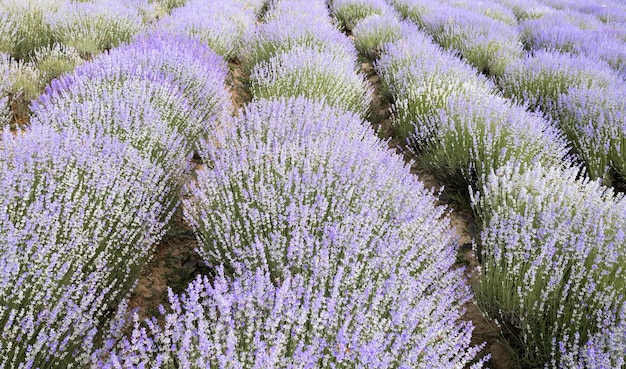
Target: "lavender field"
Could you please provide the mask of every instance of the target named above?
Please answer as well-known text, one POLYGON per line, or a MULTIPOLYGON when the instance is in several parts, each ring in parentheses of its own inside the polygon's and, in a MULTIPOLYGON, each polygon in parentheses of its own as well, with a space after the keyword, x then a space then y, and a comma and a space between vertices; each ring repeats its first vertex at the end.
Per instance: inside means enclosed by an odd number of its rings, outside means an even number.
POLYGON ((626 0, 539 0, 0 0, 0 369, 89 368, 248 368, 433 368, 554 369, 626 368, 626 0))

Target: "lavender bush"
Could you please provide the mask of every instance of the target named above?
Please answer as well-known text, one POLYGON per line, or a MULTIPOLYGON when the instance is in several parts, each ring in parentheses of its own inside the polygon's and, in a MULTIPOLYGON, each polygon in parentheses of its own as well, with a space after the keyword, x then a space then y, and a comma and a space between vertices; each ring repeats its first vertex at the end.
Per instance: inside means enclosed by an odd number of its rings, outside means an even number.
POLYGON ((480 188, 482 178, 511 160, 526 163, 539 163, 545 166, 558 165, 566 160, 568 150, 566 142, 559 131, 540 116, 526 111, 524 107, 512 104, 509 100, 493 95, 460 94, 450 96, 443 107, 436 114, 419 119, 415 125, 415 133, 411 138, 412 147, 420 153, 419 160, 446 183, 461 183, 480 188))
POLYGON ((208 132, 215 129, 217 124, 230 112, 231 108, 230 96, 226 88, 226 82, 228 71, 228 66, 225 60, 199 41, 180 35, 174 35, 166 32, 154 31, 137 37, 134 42, 128 45, 117 48, 108 55, 98 59, 92 68, 108 69, 111 64, 130 69, 138 65, 147 70, 161 73, 170 77, 180 86, 182 93, 193 110, 198 119, 205 128, 203 130, 208 132))
POLYGON ((202 0, 188 0, 184 6, 174 9, 169 17, 164 17, 157 27, 173 33, 187 35, 197 38, 210 47, 213 51, 227 59, 233 58, 237 54, 243 36, 247 30, 254 26, 256 19, 255 8, 247 6, 242 2, 238 1, 202 0))
POLYGON ((541 108, 547 114, 553 114, 555 103, 560 94, 566 93, 568 89, 573 87, 586 88, 595 87, 605 89, 609 89, 621 83, 619 76, 606 64, 596 59, 584 56, 544 51, 537 51, 532 54, 511 64, 500 79, 499 83, 506 95, 521 103, 527 103, 531 109, 541 108))
POLYGON ((371 59, 377 59, 382 48, 385 44, 396 41, 402 37, 402 27, 395 14, 391 13, 383 16, 376 14, 367 17, 357 23, 352 30, 355 46, 360 53, 371 59))
POLYGON ((522 360, 531 366, 537 367, 558 359, 560 346, 566 347, 586 342, 593 335, 616 324, 616 318, 624 303, 624 290, 626 283, 624 248, 626 244, 626 201, 622 195, 615 195, 611 189, 603 187, 597 182, 579 178, 579 170, 572 168, 533 166, 525 169, 524 165, 506 164, 489 175, 479 197, 473 199, 477 212, 485 227, 481 235, 483 261, 481 278, 476 293, 480 306, 493 318, 497 319, 509 333, 509 338, 522 360))
POLYGON ((394 99, 393 107, 394 117, 394 130, 396 135, 403 138, 408 138, 414 130, 414 125, 418 120, 435 114, 437 109, 445 106, 447 97, 454 93, 483 94, 494 92, 496 88, 494 84, 485 77, 478 76, 476 70, 472 68, 454 56, 443 51, 440 47, 433 44, 427 36, 412 27, 408 27, 403 39, 386 45, 382 50, 380 59, 375 63, 375 68, 381 77, 383 89, 388 96, 394 99))
POLYGON ((309 48, 298 47, 272 57, 269 61, 258 64, 252 71, 250 78, 251 90, 256 100, 280 97, 295 97, 302 96, 312 99, 324 100, 327 104, 357 113, 363 116, 367 114, 372 97, 372 88, 367 82, 364 75, 358 72, 353 65, 345 63, 344 58, 309 48))
POLYGON ((259 101, 249 105, 243 115, 228 126, 235 127, 221 140, 218 151, 207 150, 204 155, 212 168, 198 172, 198 182, 189 186, 194 200, 185 201, 186 217, 197 232, 201 247, 200 254, 211 264, 224 263, 230 270, 240 263, 247 267, 258 266, 260 262, 269 264, 272 275, 278 275, 292 263, 297 263, 301 274, 312 268, 303 266, 310 261, 297 250, 288 251, 290 240, 308 235, 313 236, 328 223, 347 218, 356 220, 349 227, 368 227, 373 220, 366 221, 371 216, 378 220, 379 234, 394 230, 410 229, 413 225, 421 227, 419 239, 429 239, 433 229, 441 229, 436 223, 427 222, 432 229, 425 227, 426 219, 437 219, 441 214, 439 209, 428 215, 423 211, 430 208, 424 204, 433 199, 416 179, 410 175, 399 158, 391 156, 370 130, 362 126, 359 116, 331 108, 320 102, 312 102, 301 98, 275 101, 259 101), (266 252, 261 246, 270 248, 266 252))
POLYGON ((0 157, 1 179, 3 191, 0 200, 0 240, 2 257, 0 279, 0 324, 3 328, 3 335, 0 339, 0 366, 15 368, 45 367, 71 368, 86 364, 99 326, 116 303, 130 291, 142 266, 151 254, 153 246, 162 235, 175 205, 168 196, 168 174, 142 157, 137 151, 115 140, 104 137, 93 138, 70 130, 57 133, 46 127, 38 127, 17 137, 6 131, 3 136, 0 157))
MULTIPOLYGON (((355 367, 382 368, 422 367, 427 368, 454 368, 469 365, 479 348, 470 346, 471 324, 457 321, 460 315, 455 303, 466 300, 467 290, 458 284, 456 272, 446 273, 436 279, 426 273, 413 276, 399 268, 386 276, 376 268, 357 271, 348 264, 335 275, 315 271, 312 278, 289 274, 277 282, 261 270, 231 282, 220 274, 212 284, 207 278, 199 278, 190 284, 185 294, 177 296, 170 293, 171 313, 163 315, 166 323, 162 329, 154 319, 141 325, 136 322, 132 335, 123 339, 119 345, 103 350, 106 360, 94 360, 99 368, 166 368, 170 367, 191 368, 221 367, 260 368, 309 368, 320 367, 351 368, 355 367), (346 285, 345 281, 357 274, 373 272, 362 285, 346 285)), ((472 364, 471 368, 481 368, 483 361, 472 364)))
POLYGON ((0 3, 0 52, 8 53, 15 58, 20 59, 25 59, 31 55, 32 51, 40 47, 44 47, 53 43, 54 39, 54 35, 51 31, 51 27, 47 19, 48 15, 56 13, 65 2, 62 0, 45 0, 41 1, 27 0, 5 0, 0 3))
POLYGON ((420 20, 425 30, 445 49, 455 50, 465 59, 480 71, 491 75, 500 76, 509 64, 517 60, 523 56, 522 48, 518 41, 518 31, 511 26, 484 15, 464 9, 441 5, 430 13, 422 16, 420 20))
POLYGON ((626 88, 603 89, 597 88, 580 88, 572 87, 558 97, 555 110, 560 126, 566 134, 574 149, 583 160, 588 174, 592 178, 603 178, 606 184, 610 184, 614 173, 623 180, 626 179, 626 123, 624 119, 626 112, 626 88))
POLYGON ((331 15, 336 18, 342 28, 352 30, 359 21, 373 14, 384 15, 389 14, 393 9, 383 0, 332 0, 331 2, 330 9, 331 15))
POLYGON ((342 63, 347 65, 354 64, 358 55, 353 43, 330 23, 327 10, 325 10, 323 22, 320 18, 305 18, 294 16, 288 13, 283 16, 273 18, 253 29, 245 37, 246 41, 242 48, 241 57, 244 62, 244 67, 251 70, 257 64, 268 61, 279 54, 297 47, 304 47, 328 54, 329 58, 343 59, 342 63))
POLYGON ((139 9, 135 4, 120 0, 100 0, 96 1, 71 2, 64 6, 59 12, 49 14, 48 19, 55 38, 64 44, 73 47, 83 55, 92 55, 111 48, 128 41, 143 28, 143 20, 139 9))

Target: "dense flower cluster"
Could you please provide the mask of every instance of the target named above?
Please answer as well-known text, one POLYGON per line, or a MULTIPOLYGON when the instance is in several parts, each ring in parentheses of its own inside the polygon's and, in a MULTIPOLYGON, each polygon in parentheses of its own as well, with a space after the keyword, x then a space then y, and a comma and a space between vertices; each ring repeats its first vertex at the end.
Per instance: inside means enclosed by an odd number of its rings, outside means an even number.
POLYGON ((257 14, 261 11, 264 2, 260 0, 253 1, 235 0, 224 1, 218 0, 188 0, 184 5, 173 10, 170 15, 159 22, 158 28, 167 30, 174 33, 192 36, 199 39, 217 53, 227 59, 232 58, 237 55, 243 36, 255 23, 257 14))
POLYGON ((497 76, 501 75, 508 64, 520 58, 523 54, 521 46, 518 41, 518 32, 516 28, 495 18, 485 15, 486 9, 474 9, 473 3, 465 7, 454 6, 434 0, 430 1, 403 0, 397 2, 396 6, 399 12, 415 22, 433 37, 444 48, 456 51, 466 60, 480 71, 497 76))
POLYGON ((442 216, 445 209, 433 206, 435 198, 407 169, 400 158, 390 154, 356 115, 301 98, 251 103, 224 135, 222 149, 208 151, 211 168, 199 172, 197 184, 190 185, 191 199, 186 204, 187 217, 197 231, 204 258, 211 264, 225 264, 225 269, 212 284, 206 279, 197 279, 183 296, 169 296, 174 312, 164 316, 166 324, 162 330, 154 320, 146 326, 136 325, 133 336, 110 346, 111 354, 99 355, 99 366, 166 367, 175 361, 187 369, 236 363, 244 367, 270 366, 279 368, 340 367, 360 366, 374 368, 417 367, 449 368, 469 363, 480 347, 470 347, 471 325, 457 322, 470 293, 461 280, 461 270, 450 270, 454 257, 454 233, 442 216))
POLYGON ((30 129, 15 136, 5 131, 0 152, 3 193, 0 197, 0 242, 3 246, 0 291, 0 324, 6 334, 0 340, 0 367, 15 368, 44 367, 84 367, 103 335, 99 330, 134 285, 141 269, 161 237, 177 205, 180 182, 190 168, 189 159, 200 137, 206 140, 208 131, 216 128, 216 121, 224 118, 231 107, 225 86, 226 62, 202 44, 188 38, 155 32, 78 68, 75 73, 55 80, 32 106, 33 117, 30 129))
POLYGON ((363 19, 374 14, 385 15, 390 12, 393 12, 393 8, 384 0, 333 0, 330 7, 331 13, 338 21, 340 26, 351 31, 357 23, 363 19))
POLYGON ((534 366, 550 362, 551 358, 558 357, 562 346, 583 344, 595 333, 622 323, 619 313, 624 305, 626 278, 624 249, 626 245, 626 200, 596 182, 578 178, 578 169, 565 169, 555 166, 549 168, 538 165, 523 169, 524 164, 508 164, 501 167, 489 176, 475 205, 485 226, 482 235, 484 270, 477 293, 478 300, 490 315, 505 323, 512 333, 510 338, 526 349, 521 354, 522 359, 534 366))
POLYGON ((2 258, 0 290, 0 322, 4 333, 0 341, 0 366, 13 368, 40 367, 45 363, 49 367, 71 367, 87 359, 100 321, 131 288, 153 245, 162 235, 173 205, 169 197, 168 174, 127 145, 106 137, 95 138, 68 130, 58 133, 46 127, 37 127, 21 136, 13 137, 7 132, 3 135, 0 156, 3 192, 0 198, 0 239, 2 258))

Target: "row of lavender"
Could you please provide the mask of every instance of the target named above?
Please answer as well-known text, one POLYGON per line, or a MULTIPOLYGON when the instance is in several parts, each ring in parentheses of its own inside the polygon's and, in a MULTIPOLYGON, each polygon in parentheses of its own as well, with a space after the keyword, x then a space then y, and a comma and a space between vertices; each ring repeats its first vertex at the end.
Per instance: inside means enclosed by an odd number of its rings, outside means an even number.
MULTIPOLYGON (((498 95, 494 84, 451 54, 444 51, 416 28, 398 20, 394 9, 379 1, 367 1, 370 15, 349 12, 350 3, 363 10, 362 1, 335 1, 335 13, 342 17, 350 16, 355 40, 365 54, 381 57, 375 62, 386 91, 394 101, 394 117, 399 133, 407 137, 422 161, 449 181, 463 181, 472 188, 472 201, 484 229, 481 236, 483 263, 480 283, 476 286, 477 300, 487 313, 501 323, 521 359, 531 366, 562 367, 620 367, 624 365, 626 342, 624 310, 626 220, 626 199, 596 182, 584 178, 579 170, 569 164, 566 143, 551 123, 498 95)), ((418 11, 409 5, 397 8, 405 12, 418 11)))
POLYGON ((180 188, 190 170, 190 159, 200 139, 207 140, 231 110, 226 85, 227 63, 200 41, 166 32, 153 31, 136 38, 131 44, 117 48, 53 82, 32 106, 32 123, 28 130, 14 135, 5 129, 0 146, 3 193, 0 197, 0 241, 1 245, 0 322, 3 332, 0 342, 0 368, 83 367, 93 360, 92 354, 107 334, 104 329, 116 309, 121 315, 125 310, 124 300, 134 285, 142 267, 151 256, 154 246, 166 230, 169 219, 178 205, 180 188))
MULTIPOLYGON (((434 206, 436 198, 410 173, 399 157, 393 156, 362 122, 372 94, 362 75, 357 74, 357 52, 346 37, 332 25, 324 1, 279 1, 271 3, 264 20, 248 37, 241 53, 244 67, 251 71, 250 84, 254 100, 200 153, 209 168, 198 172, 197 181, 187 187, 192 196, 185 203, 185 215, 198 235, 201 255, 208 264, 217 266, 218 274, 215 281, 199 277, 182 296, 170 295, 173 312, 164 315, 165 327, 160 327, 156 319, 136 323, 134 332, 102 354, 98 367, 162 367, 203 368, 208 367, 353 368, 431 367, 436 368, 461 367, 471 364, 479 347, 470 347, 472 325, 459 322, 463 304, 470 299, 469 289, 462 281, 462 270, 450 270, 455 258, 455 236, 447 220, 442 219, 446 209, 434 206)), ((482 360, 472 366, 482 367, 482 360)))
POLYGON ((539 108, 563 130, 571 144, 573 151, 582 159, 590 178, 601 178, 609 185, 613 182, 624 184, 626 176, 626 129, 624 125, 626 85, 624 81, 626 64, 626 35, 623 30, 626 6, 619 3, 604 4, 604 8, 582 3, 530 4, 507 0, 483 2, 477 7, 468 3, 455 4, 437 0, 429 1, 398 0, 391 2, 401 14, 415 22, 443 47, 455 51, 481 71, 495 76, 504 93, 532 109, 539 108), (529 51, 525 55, 523 48, 529 51))

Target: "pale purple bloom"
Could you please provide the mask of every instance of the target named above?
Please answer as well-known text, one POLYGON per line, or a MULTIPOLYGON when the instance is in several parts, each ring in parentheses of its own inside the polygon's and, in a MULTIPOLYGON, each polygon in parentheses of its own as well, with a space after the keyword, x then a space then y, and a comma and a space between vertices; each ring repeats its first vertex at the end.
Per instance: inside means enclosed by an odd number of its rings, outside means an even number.
POLYGON ((17 137, 7 132, 3 136, 0 158, 2 193, 0 197, 0 242, 3 246, 0 270, 0 288, 4 303, 0 305, 0 319, 3 323, 4 336, 0 340, 0 365, 13 368, 40 367, 62 367, 85 362, 89 357, 97 329, 115 303, 127 294, 135 282, 141 267, 149 258, 156 242, 161 236, 176 204, 170 195, 168 174, 144 158, 133 148, 116 140, 103 137, 94 138, 69 129, 58 133, 47 127, 40 126, 17 137))

